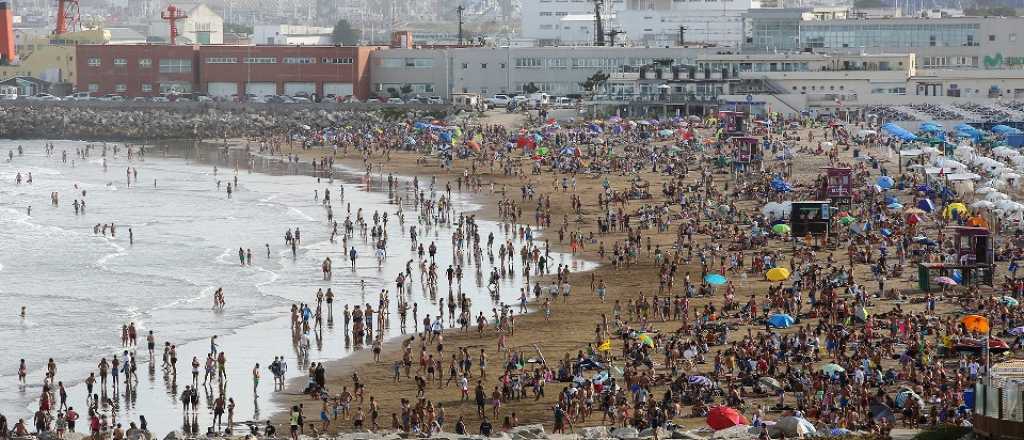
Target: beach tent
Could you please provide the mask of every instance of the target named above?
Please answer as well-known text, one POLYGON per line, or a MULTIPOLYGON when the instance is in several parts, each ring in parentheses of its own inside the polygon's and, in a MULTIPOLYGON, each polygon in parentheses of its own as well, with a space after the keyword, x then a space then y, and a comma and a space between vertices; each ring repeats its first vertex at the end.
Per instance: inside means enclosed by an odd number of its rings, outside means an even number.
POLYGON ((706 421, 709 427, 717 431, 739 425, 749 425, 749 421, 737 410, 733 408, 725 406, 713 406, 709 412, 706 421))
POLYGON ((768 323, 771 327, 776 328, 788 328, 793 325, 795 321, 791 315, 785 314, 775 314, 768 318, 768 323))

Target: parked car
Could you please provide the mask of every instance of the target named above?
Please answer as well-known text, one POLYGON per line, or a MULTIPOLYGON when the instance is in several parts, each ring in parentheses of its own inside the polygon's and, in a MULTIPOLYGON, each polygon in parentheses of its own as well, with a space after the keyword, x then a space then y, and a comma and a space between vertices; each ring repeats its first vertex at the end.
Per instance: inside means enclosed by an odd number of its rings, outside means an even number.
POLYGON ((61 101, 61 98, 48 93, 40 93, 35 95, 26 97, 26 99, 30 100, 39 101, 50 101, 54 102, 61 101))
POLYGON ((311 103, 312 101, 310 98, 302 96, 294 96, 290 98, 292 99, 294 103, 311 103))
POLYGON ((94 99, 90 92, 78 92, 67 96, 62 100, 66 101, 89 101, 94 99))
POLYGON ((405 103, 401 98, 397 98, 393 97, 394 98, 388 98, 386 102, 388 104, 405 104, 405 103))
POLYGON ((171 102, 169 98, 164 96, 155 96, 151 98, 152 103, 153 102, 159 102, 164 103, 171 102))
POLYGON ((195 97, 195 101, 198 102, 204 103, 208 102, 212 102, 215 100, 214 99, 208 96, 204 95, 198 95, 196 96, 195 97))
POLYGON ((124 101, 125 97, 120 95, 114 94, 108 94, 98 98, 99 101, 106 101, 115 102, 124 101))
POLYGON ((496 94, 491 97, 486 99, 485 102, 487 104, 494 107, 505 107, 513 99, 508 96, 503 94, 496 94))
POLYGON ((444 104, 444 100, 440 97, 436 96, 432 96, 428 98, 427 99, 427 103, 430 104, 444 104))

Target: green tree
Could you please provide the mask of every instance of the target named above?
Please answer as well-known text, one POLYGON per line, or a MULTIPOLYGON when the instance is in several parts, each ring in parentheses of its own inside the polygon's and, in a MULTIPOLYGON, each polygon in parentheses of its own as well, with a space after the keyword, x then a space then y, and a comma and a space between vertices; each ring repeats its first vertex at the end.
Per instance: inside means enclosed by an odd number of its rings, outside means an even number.
POLYGON ((333 28, 332 39, 334 43, 347 46, 357 45, 359 42, 359 31, 353 28, 349 22, 345 19, 340 19, 333 28))
POLYGON ((591 93, 595 92, 610 78, 609 74, 604 73, 600 70, 598 70, 585 81, 579 84, 584 91, 591 93))
POLYGON ((412 86, 409 84, 405 84, 401 86, 400 91, 403 96, 406 96, 411 94, 413 90, 412 86))
POLYGON ((394 98, 398 98, 399 96, 399 90, 396 89, 392 87, 391 87, 386 90, 389 95, 389 97, 394 98))
POLYGON ((223 28, 224 33, 233 33, 251 35, 253 32, 253 27, 248 25, 232 23, 224 23, 223 28))
POLYGON ((540 89, 535 83, 532 82, 525 84, 523 86, 523 92, 528 95, 531 94, 536 93, 541 90, 540 89))

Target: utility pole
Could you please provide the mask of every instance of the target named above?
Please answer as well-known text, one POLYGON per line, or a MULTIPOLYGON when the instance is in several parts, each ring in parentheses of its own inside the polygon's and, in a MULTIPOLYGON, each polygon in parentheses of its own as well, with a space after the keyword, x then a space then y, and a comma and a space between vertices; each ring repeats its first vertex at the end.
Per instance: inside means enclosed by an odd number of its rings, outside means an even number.
POLYGON ((603 0, 593 0, 594 4, 595 35, 596 39, 595 46, 605 46, 605 35, 601 13, 601 8, 603 4, 603 0))
POLYGON ((464 36, 463 31, 464 20, 463 19, 463 14, 465 9, 463 5, 459 5, 456 9, 458 17, 458 43, 460 46, 463 45, 464 36))
POLYGON ((679 44, 681 47, 685 46, 685 32, 688 28, 685 26, 679 26, 679 44))

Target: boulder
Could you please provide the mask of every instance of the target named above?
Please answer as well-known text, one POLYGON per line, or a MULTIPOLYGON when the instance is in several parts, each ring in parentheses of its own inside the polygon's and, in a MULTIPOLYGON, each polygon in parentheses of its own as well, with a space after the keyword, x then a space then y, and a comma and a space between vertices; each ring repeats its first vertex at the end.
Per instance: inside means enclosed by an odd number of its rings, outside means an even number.
POLYGON ((162 439, 165 440, 185 440, 186 436, 182 433, 179 431, 171 431, 162 439))
POLYGON ((622 428, 617 428, 611 431, 610 434, 614 438, 622 440, 633 440, 639 438, 639 431, 632 427, 620 427, 622 428))
POLYGON ((748 425, 737 425, 721 430, 715 431, 710 438, 717 440, 744 440, 757 438, 760 433, 760 428, 752 427, 748 425))
POLYGON ((513 428, 509 433, 512 439, 517 440, 528 440, 543 439, 547 438, 543 425, 539 424, 532 424, 530 425, 524 425, 513 428))
POLYGON ((604 426, 596 426, 592 427, 587 427, 579 429, 579 434, 582 438, 586 440, 590 440, 605 439, 610 437, 610 434, 608 428, 604 426))
MULTIPOLYGON (((647 438, 654 438, 654 428, 646 428, 640 432, 638 437, 643 439, 647 438)), ((661 439, 669 438, 669 432, 663 428, 658 428, 658 438, 661 439)))

